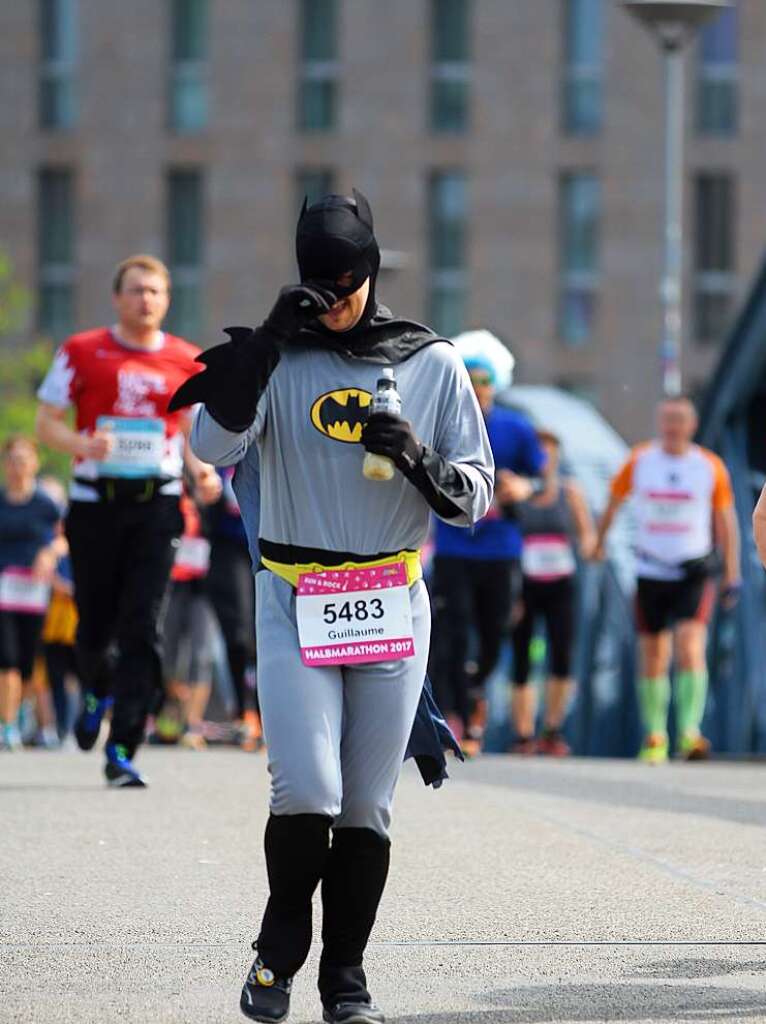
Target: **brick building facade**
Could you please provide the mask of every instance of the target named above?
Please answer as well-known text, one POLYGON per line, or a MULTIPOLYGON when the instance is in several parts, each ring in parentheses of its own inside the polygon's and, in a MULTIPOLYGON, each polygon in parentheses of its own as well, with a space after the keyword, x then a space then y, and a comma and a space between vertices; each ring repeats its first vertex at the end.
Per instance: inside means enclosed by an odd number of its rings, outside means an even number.
MULTIPOLYGON (((175 280, 172 326, 204 344, 216 343, 221 325, 260 320, 281 284, 295 277, 291 238, 302 192, 360 187, 370 197, 386 262, 379 294, 398 311, 449 330, 486 324, 509 342, 518 360, 518 380, 563 385, 590 397, 629 440, 647 431, 660 379, 657 355, 662 225, 662 75, 656 44, 610 0, 131 0, 28 0, 0 5, 0 240, 35 299, 35 327, 52 335, 110 320, 109 278, 115 262, 133 251, 154 252, 170 262, 175 280)), ((766 132, 766 3, 742 0, 691 49, 687 61, 687 202, 685 383, 691 391, 701 387, 715 360, 726 323, 759 263, 766 231, 766 207, 762 187, 766 132)))

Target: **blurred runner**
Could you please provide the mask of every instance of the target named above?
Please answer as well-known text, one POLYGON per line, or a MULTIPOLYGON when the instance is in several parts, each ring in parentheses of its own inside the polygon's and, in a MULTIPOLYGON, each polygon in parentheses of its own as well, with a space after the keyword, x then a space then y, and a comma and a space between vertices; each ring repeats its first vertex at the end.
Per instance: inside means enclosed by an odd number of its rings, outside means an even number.
POLYGON ((237 499, 233 489, 234 467, 225 467, 219 470, 222 482, 222 493, 219 501, 206 511, 211 547, 210 566, 206 584, 208 594, 223 633, 230 673, 234 687, 237 704, 236 714, 241 746, 246 750, 257 750, 261 743, 262 734, 255 689, 255 632, 254 577, 247 539, 237 499))
POLYGON ((513 631, 513 666, 512 717, 515 734, 514 752, 525 754, 540 753, 565 757, 571 751, 562 734, 562 728, 575 686, 570 674, 574 635, 576 552, 586 559, 592 556, 595 540, 594 527, 583 493, 574 480, 560 478, 560 440, 549 431, 539 431, 538 436, 546 456, 543 473, 544 489, 540 494, 515 508, 523 538, 522 559, 522 614, 513 631), (530 649, 536 624, 539 619, 544 621, 549 678, 546 686, 543 731, 539 740, 535 740, 536 696, 534 687, 529 685, 530 649))
POLYGON ((204 713, 210 696, 213 670, 213 614, 206 591, 205 581, 210 565, 210 542, 202 533, 200 515, 192 499, 186 494, 181 500, 184 528, 171 573, 171 585, 164 623, 166 692, 166 704, 157 719, 156 728, 162 740, 179 740, 191 749, 203 749, 206 745, 203 733, 204 713), (177 730, 172 737, 163 733, 163 723, 173 720, 177 730))
POLYGON ((45 444, 75 456, 66 529, 71 554, 79 619, 77 642, 78 667, 85 691, 84 706, 74 729, 79 746, 86 751, 95 745, 104 713, 114 704, 105 765, 106 782, 117 787, 146 785, 132 760, 143 738, 146 718, 161 691, 161 647, 158 621, 174 557, 174 541, 181 533, 182 521, 178 506, 184 461, 198 489, 219 493, 220 483, 214 470, 195 458, 186 444, 189 422, 187 413, 168 413, 168 402, 177 386, 200 367, 194 361, 200 349, 160 329, 170 301, 170 279, 166 266, 151 256, 131 256, 117 267, 113 282, 113 300, 118 323, 71 336, 60 348, 39 391, 38 435, 45 444), (75 406, 75 428, 66 423, 70 407, 75 406))
POLYGON ((18 749, 21 744, 18 721, 23 685, 32 683, 34 667, 57 558, 56 534, 60 527, 60 512, 56 504, 40 488, 36 479, 39 466, 36 445, 30 438, 14 435, 5 442, 2 452, 5 487, 0 492, 0 718, 2 746, 9 750, 18 749))
POLYGON ((604 541, 619 506, 632 494, 636 500, 637 524, 636 550, 638 583, 636 604, 642 666, 638 692, 645 737, 639 757, 652 764, 668 759, 667 719, 670 700, 669 668, 674 650, 677 667, 675 710, 678 752, 689 760, 707 757, 711 745, 700 731, 707 695, 706 641, 708 624, 716 598, 719 550, 723 559, 723 598, 726 605, 735 602, 741 585, 739 563, 739 535, 728 471, 718 456, 693 442, 698 420, 692 403, 683 396, 663 400, 657 408, 658 440, 634 447, 630 458, 612 481, 610 501, 598 529, 597 556, 604 557, 604 541))
MULTIPOLYGON (((53 703, 58 743, 64 742, 71 731, 80 695, 76 664, 75 645, 77 618, 72 571, 67 542, 63 534, 57 540, 57 561, 52 581, 51 597, 45 617, 42 634, 43 654, 39 670, 44 680, 53 703)), ((40 488, 56 503, 63 521, 66 514, 67 502, 66 489, 59 479, 46 474, 39 479, 40 488)))
POLYGON ((485 682, 497 664, 502 640, 507 636, 513 604, 520 594, 521 533, 513 511, 516 504, 529 498, 543 486, 538 479, 544 464, 544 455, 532 425, 519 413, 495 405, 496 387, 509 385, 513 359, 500 341, 484 330, 456 338, 482 412, 495 461, 495 495, 488 514, 470 532, 437 520, 433 566, 432 600, 434 615, 429 676, 433 681, 437 701, 446 715, 456 715, 462 726, 464 752, 473 755, 480 753, 487 716, 485 682), (476 672, 470 676, 467 669, 471 631, 475 629, 479 645, 476 672), (502 348, 510 362, 505 378, 500 380, 494 346, 502 348), (470 345, 461 347, 461 338, 468 338, 470 345))
POLYGON ((45 672, 55 711, 57 730, 59 741, 65 740, 71 731, 74 719, 73 704, 75 699, 79 699, 79 679, 77 671, 75 644, 78 617, 74 596, 74 585, 70 558, 67 552, 58 558, 53 578, 51 598, 45 618, 42 635, 45 672))

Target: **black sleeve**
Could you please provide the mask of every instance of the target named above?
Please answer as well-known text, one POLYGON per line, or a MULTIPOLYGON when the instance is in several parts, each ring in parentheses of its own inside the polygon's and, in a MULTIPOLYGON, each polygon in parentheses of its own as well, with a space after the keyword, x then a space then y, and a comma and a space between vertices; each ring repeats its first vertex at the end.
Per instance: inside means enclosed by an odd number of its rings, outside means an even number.
POLYGON ((443 519, 453 519, 463 514, 463 508, 459 502, 473 493, 473 484, 466 474, 462 473, 456 466, 427 445, 423 445, 423 456, 413 469, 404 471, 408 479, 423 496, 435 513, 443 519))
POLYGON ((197 359, 205 365, 204 372, 192 376, 176 391, 169 405, 169 412, 199 402, 204 404, 212 417, 225 429, 234 433, 244 432, 253 422, 259 400, 279 362, 280 354, 277 340, 272 333, 263 328, 231 327, 225 329, 231 340, 204 352, 197 359))

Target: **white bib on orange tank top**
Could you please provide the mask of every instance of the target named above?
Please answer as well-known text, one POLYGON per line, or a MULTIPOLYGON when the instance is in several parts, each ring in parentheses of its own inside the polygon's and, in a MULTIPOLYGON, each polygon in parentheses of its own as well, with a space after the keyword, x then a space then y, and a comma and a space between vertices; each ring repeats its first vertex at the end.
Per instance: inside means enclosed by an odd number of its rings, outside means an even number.
POLYGON ((613 482, 612 493, 622 498, 632 495, 635 500, 637 529, 636 548, 638 576, 663 580, 682 579, 683 573, 679 566, 686 561, 706 556, 713 548, 713 509, 728 507, 732 502, 731 488, 725 466, 715 454, 694 444, 682 456, 665 452, 658 442, 645 445, 638 446, 613 482))

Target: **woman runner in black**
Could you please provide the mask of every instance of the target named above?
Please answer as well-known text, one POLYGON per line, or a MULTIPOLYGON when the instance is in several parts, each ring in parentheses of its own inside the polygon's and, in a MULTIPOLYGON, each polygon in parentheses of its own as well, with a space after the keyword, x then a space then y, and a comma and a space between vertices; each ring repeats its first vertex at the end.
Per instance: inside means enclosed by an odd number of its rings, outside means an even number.
POLYGON ((523 613, 513 632, 514 668, 512 715, 516 739, 513 752, 527 754, 539 752, 556 756, 564 756, 571 752, 562 735, 562 728, 574 686, 571 676, 571 659, 574 635, 576 548, 584 558, 591 555, 595 536, 590 514, 579 486, 572 479, 562 480, 559 475, 560 443, 555 434, 541 430, 537 435, 547 456, 544 474, 545 489, 539 495, 515 507, 523 537, 522 560, 523 585, 522 594, 523 613), (543 732, 540 740, 535 740, 536 698, 534 688, 528 685, 530 666, 530 645, 538 618, 545 622, 549 675, 546 690, 543 732))

